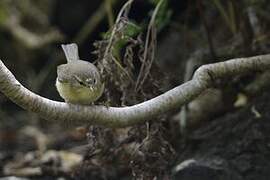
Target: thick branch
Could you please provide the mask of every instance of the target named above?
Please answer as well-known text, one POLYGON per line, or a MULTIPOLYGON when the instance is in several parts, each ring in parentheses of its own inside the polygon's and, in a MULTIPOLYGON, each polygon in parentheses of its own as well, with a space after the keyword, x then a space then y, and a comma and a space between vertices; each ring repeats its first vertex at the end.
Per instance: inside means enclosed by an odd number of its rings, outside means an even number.
POLYGON ((201 66, 195 73, 193 79, 157 97, 142 103, 127 107, 116 107, 94 106, 84 106, 68 104, 67 103, 54 101, 48 99, 40 96, 30 91, 24 87, 18 82, 10 71, 5 66, 1 60, 0 63, 0 91, 3 93, 14 102, 26 110, 38 113, 42 117, 49 120, 68 120, 74 122, 86 122, 92 124, 98 124, 110 127, 122 127, 129 126, 147 121, 159 115, 174 109, 179 109, 184 104, 192 100, 193 99, 206 89, 212 85, 212 80, 218 78, 240 75, 254 71, 260 71, 270 69, 270 55, 262 55, 253 57, 234 59, 223 62, 201 66))

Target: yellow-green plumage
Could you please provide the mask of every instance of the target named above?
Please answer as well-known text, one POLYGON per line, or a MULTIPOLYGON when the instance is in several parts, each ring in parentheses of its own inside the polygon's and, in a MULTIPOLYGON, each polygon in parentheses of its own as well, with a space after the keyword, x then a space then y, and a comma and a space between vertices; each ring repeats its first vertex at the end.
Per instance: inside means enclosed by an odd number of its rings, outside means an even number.
POLYGON ((56 82, 56 86, 59 93, 62 98, 65 99, 66 102, 68 102, 76 104, 90 104, 98 99, 102 94, 104 87, 103 83, 102 86, 100 89, 94 90, 95 89, 91 90, 90 88, 84 87, 74 87, 69 83, 62 83, 57 80, 56 82))

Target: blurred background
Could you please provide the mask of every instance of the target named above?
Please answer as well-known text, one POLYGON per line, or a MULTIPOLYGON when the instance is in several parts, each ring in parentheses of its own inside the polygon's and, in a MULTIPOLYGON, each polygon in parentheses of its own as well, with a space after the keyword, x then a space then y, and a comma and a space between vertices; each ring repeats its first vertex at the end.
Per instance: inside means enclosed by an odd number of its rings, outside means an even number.
MULTIPOLYGON (((179 140, 182 136, 179 121, 188 119, 191 123, 187 126, 191 131, 216 118, 248 105, 257 94, 262 92, 269 82, 264 80, 270 76, 267 73, 264 78, 254 73, 247 76, 217 81, 217 86, 204 94, 198 101, 194 101, 187 105, 188 112, 182 117, 183 109, 158 118, 158 123, 145 124, 131 128, 116 130, 87 125, 79 127, 66 122, 45 121, 35 114, 23 110, 0 93, 0 177, 17 176, 28 178, 52 179, 61 177, 65 179, 106 179, 155 178, 168 179, 172 177, 171 170, 183 147, 179 140), (253 81, 259 76, 260 80, 254 85, 253 81)), ((201 65, 226 60, 232 58, 249 56, 269 53, 269 45, 270 3, 266 0, 225 0, 194 1, 164 0, 163 5, 156 19, 157 44, 154 61, 151 67, 151 72, 140 91, 133 92, 134 87, 132 83, 119 86, 116 82, 125 82, 117 77, 108 80, 105 93, 100 102, 105 102, 109 99, 111 105, 117 106, 134 104, 156 96, 190 79, 194 71, 201 65)), ((78 44, 81 59, 95 63, 100 63, 100 46, 94 46, 107 40, 106 35, 113 27, 118 12, 126 1, 122 0, 22 0, 0 0, 0 58, 22 84, 32 91, 40 95, 53 100, 62 101, 55 88, 56 70, 58 65, 67 62, 60 45, 73 42, 78 44), (91 52, 98 51, 98 55, 91 52)), ((148 24, 159 0, 134 0, 128 15, 128 21, 139 27, 138 34, 130 36, 138 43, 134 45, 134 54, 140 50, 140 46, 144 46, 148 24)), ((132 55, 132 68, 125 67, 127 71, 132 70, 132 76, 135 80, 139 76, 140 68, 143 63, 139 58, 132 55)), ((123 45, 119 51, 121 57, 125 57, 125 48, 130 47, 131 41, 123 45)))

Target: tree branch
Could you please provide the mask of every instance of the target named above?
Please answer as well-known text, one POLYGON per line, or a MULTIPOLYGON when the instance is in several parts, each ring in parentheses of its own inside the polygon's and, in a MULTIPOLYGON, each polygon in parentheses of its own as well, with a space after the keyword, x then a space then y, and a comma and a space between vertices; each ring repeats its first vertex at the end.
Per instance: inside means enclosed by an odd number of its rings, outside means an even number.
POLYGON ((19 83, 11 72, 5 66, 1 60, 0 63, 0 91, 15 103, 27 110, 37 113, 44 118, 50 120, 68 120, 72 122, 96 124, 103 125, 109 127, 121 127, 130 126, 150 120, 159 115, 167 112, 171 110, 179 109, 184 104, 190 101, 196 97, 206 89, 210 87, 215 79, 224 77, 240 75, 252 72, 253 71, 261 71, 270 69, 270 55, 262 55, 246 58, 242 58, 234 59, 223 62, 201 66, 194 74, 193 79, 181 85, 176 87, 161 95, 142 103, 126 107, 109 107, 92 105, 94 106, 83 106, 54 101, 40 96, 32 92, 19 83))

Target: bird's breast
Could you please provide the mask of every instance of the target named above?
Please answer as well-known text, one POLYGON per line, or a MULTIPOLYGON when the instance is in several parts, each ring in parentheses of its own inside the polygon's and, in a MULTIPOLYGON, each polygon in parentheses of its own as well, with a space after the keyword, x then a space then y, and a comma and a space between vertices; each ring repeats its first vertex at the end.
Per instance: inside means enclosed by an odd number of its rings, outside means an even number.
POLYGON ((95 89, 91 89, 87 87, 75 87, 70 85, 70 83, 63 83, 56 80, 56 86, 59 93, 62 98, 67 102, 73 103, 76 104, 90 104, 96 100, 100 97, 100 93, 99 90, 95 89))

